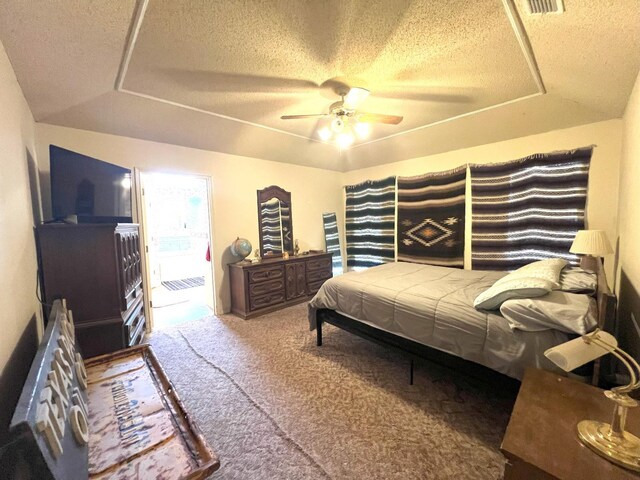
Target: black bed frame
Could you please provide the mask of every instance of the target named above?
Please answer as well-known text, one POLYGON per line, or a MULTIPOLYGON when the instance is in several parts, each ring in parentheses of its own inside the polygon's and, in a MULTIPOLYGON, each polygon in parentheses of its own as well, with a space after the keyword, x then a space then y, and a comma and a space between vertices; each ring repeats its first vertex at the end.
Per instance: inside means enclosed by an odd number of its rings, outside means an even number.
MULTIPOLYGON (((401 353, 409 357, 409 383, 413 385, 414 363, 416 359, 425 359, 463 372, 474 378, 494 384, 502 388, 519 388, 519 381, 484 366, 374 327, 345 316, 333 310, 327 309, 319 309, 316 314, 316 324, 317 346, 322 346, 323 339, 322 328, 323 323, 328 323, 363 338, 401 353)), ((598 315, 598 326, 603 330, 613 333, 615 329, 616 301, 608 286, 602 263, 598 261, 596 271, 598 278, 598 288, 595 296, 597 301, 598 315)), ((592 375, 594 385, 602 384, 602 378, 612 370, 611 363, 604 361, 597 361, 591 366, 579 371, 579 375, 592 375)))
POLYGON ((517 391, 520 382, 512 378, 484 366, 405 338, 379 329, 345 316, 333 310, 325 309, 318 309, 316 316, 316 324, 317 346, 322 346, 323 339, 322 334, 323 323, 328 323, 360 337, 396 351, 408 357, 409 363, 409 384, 413 385, 415 363, 419 360, 427 360, 455 370, 465 372, 470 378, 481 379, 484 383, 489 382, 501 388, 517 391))

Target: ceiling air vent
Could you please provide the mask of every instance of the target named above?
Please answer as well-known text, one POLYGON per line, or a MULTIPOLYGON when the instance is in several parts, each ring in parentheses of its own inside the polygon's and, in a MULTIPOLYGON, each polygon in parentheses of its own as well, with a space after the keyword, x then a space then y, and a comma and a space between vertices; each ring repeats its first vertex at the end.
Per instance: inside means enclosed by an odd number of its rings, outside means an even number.
POLYGON ((551 13, 560 14, 564 12, 563 0, 527 0, 529 10, 531 14, 542 14, 551 13))

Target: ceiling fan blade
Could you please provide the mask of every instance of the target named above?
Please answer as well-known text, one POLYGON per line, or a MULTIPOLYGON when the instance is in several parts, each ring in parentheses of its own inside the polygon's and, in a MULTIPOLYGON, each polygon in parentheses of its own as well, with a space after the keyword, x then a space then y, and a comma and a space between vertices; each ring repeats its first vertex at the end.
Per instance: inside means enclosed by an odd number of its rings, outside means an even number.
POLYGON ((160 68, 155 70, 171 82, 185 87, 192 91, 207 92, 247 92, 295 94, 307 94, 317 90, 318 86, 315 82, 303 79, 236 73, 231 73, 201 70, 193 70, 174 68, 160 68))
POLYGON ((402 116, 389 115, 372 113, 361 113, 357 115, 358 122, 369 123, 377 123, 392 124, 397 125, 403 120, 402 116))
POLYGON ((328 116, 328 114, 303 114, 301 115, 287 115, 281 116, 281 119, 286 120, 294 119, 315 118, 328 116))
POLYGON ((369 90, 359 87, 352 87, 344 98, 344 107, 351 110, 356 109, 359 104, 367 98, 369 94, 369 90))

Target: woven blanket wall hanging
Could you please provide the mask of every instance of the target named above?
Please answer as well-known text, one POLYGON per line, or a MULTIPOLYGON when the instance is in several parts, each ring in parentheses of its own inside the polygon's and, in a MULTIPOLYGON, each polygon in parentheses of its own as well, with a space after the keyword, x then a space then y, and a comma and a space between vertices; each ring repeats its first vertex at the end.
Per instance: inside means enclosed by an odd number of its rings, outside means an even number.
POLYGON ((326 247, 326 251, 333 254, 332 261, 332 270, 334 276, 341 274, 343 269, 339 235, 336 216, 336 213, 323 213, 323 222, 326 247))
POLYGON ((397 228, 398 250, 398 261, 402 261, 461 268, 464 266, 466 165, 453 170, 410 177, 398 177, 398 219, 397 228))
POLYGON ((568 252, 577 231, 584 228, 588 178, 592 147, 569 151, 533 155, 516 161, 499 164, 470 166, 472 190, 472 268, 480 270, 513 270, 533 261, 555 257, 564 258, 575 264, 579 263, 577 256, 568 252))
POLYGON ((390 177, 383 180, 364 182, 360 184, 346 187, 346 229, 347 263, 348 268, 360 268, 373 266, 394 261, 395 257, 395 177, 390 177))
POLYGON ((294 249, 294 239, 292 238, 291 223, 291 206, 284 202, 279 201, 280 205, 280 219, 281 225, 282 247, 283 251, 292 252, 294 249))
POLYGON ((280 201, 277 199, 273 199, 268 202, 261 205, 261 224, 260 228, 263 233, 263 248, 265 252, 280 253, 282 252, 283 241, 282 234, 281 205, 280 201))

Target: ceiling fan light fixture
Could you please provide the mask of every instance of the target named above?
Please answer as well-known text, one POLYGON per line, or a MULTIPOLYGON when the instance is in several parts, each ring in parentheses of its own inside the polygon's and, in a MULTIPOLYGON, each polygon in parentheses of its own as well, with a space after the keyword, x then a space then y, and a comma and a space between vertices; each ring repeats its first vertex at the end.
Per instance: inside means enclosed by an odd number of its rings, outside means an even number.
POLYGON ((366 123, 357 122, 353 127, 355 132, 359 139, 363 140, 367 138, 370 134, 371 132, 371 128, 370 124, 366 123))
POLYGON ((344 122, 341 118, 337 117, 331 122, 331 130, 336 133, 340 133, 343 132, 345 126, 344 122))
POLYGON ((367 98, 369 94, 369 90, 359 87, 352 87, 349 91, 344 98, 343 103, 344 107, 348 109, 354 109, 363 101, 367 98))
POLYGON ((327 141, 331 138, 332 134, 331 130, 327 127, 323 127, 318 131, 318 135, 322 141, 327 141))
POLYGON ((366 112, 359 111, 359 105, 368 97, 369 92, 366 88, 358 87, 353 87, 348 90, 344 89, 334 92, 341 96, 342 100, 332 103, 326 113, 286 115, 280 117, 284 120, 291 120, 317 118, 324 118, 317 128, 317 134, 322 142, 335 142, 339 148, 347 148, 353 144, 356 139, 365 141, 371 134, 372 128, 371 124, 382 124, 397 125, 403 120, 403 116, 366 112))
POLYGON ((348 147, 352 145, 354 139, 352 135, 348 133, 340 133, 336 138, 336 142, 339 147, 343 149, 348 147))

